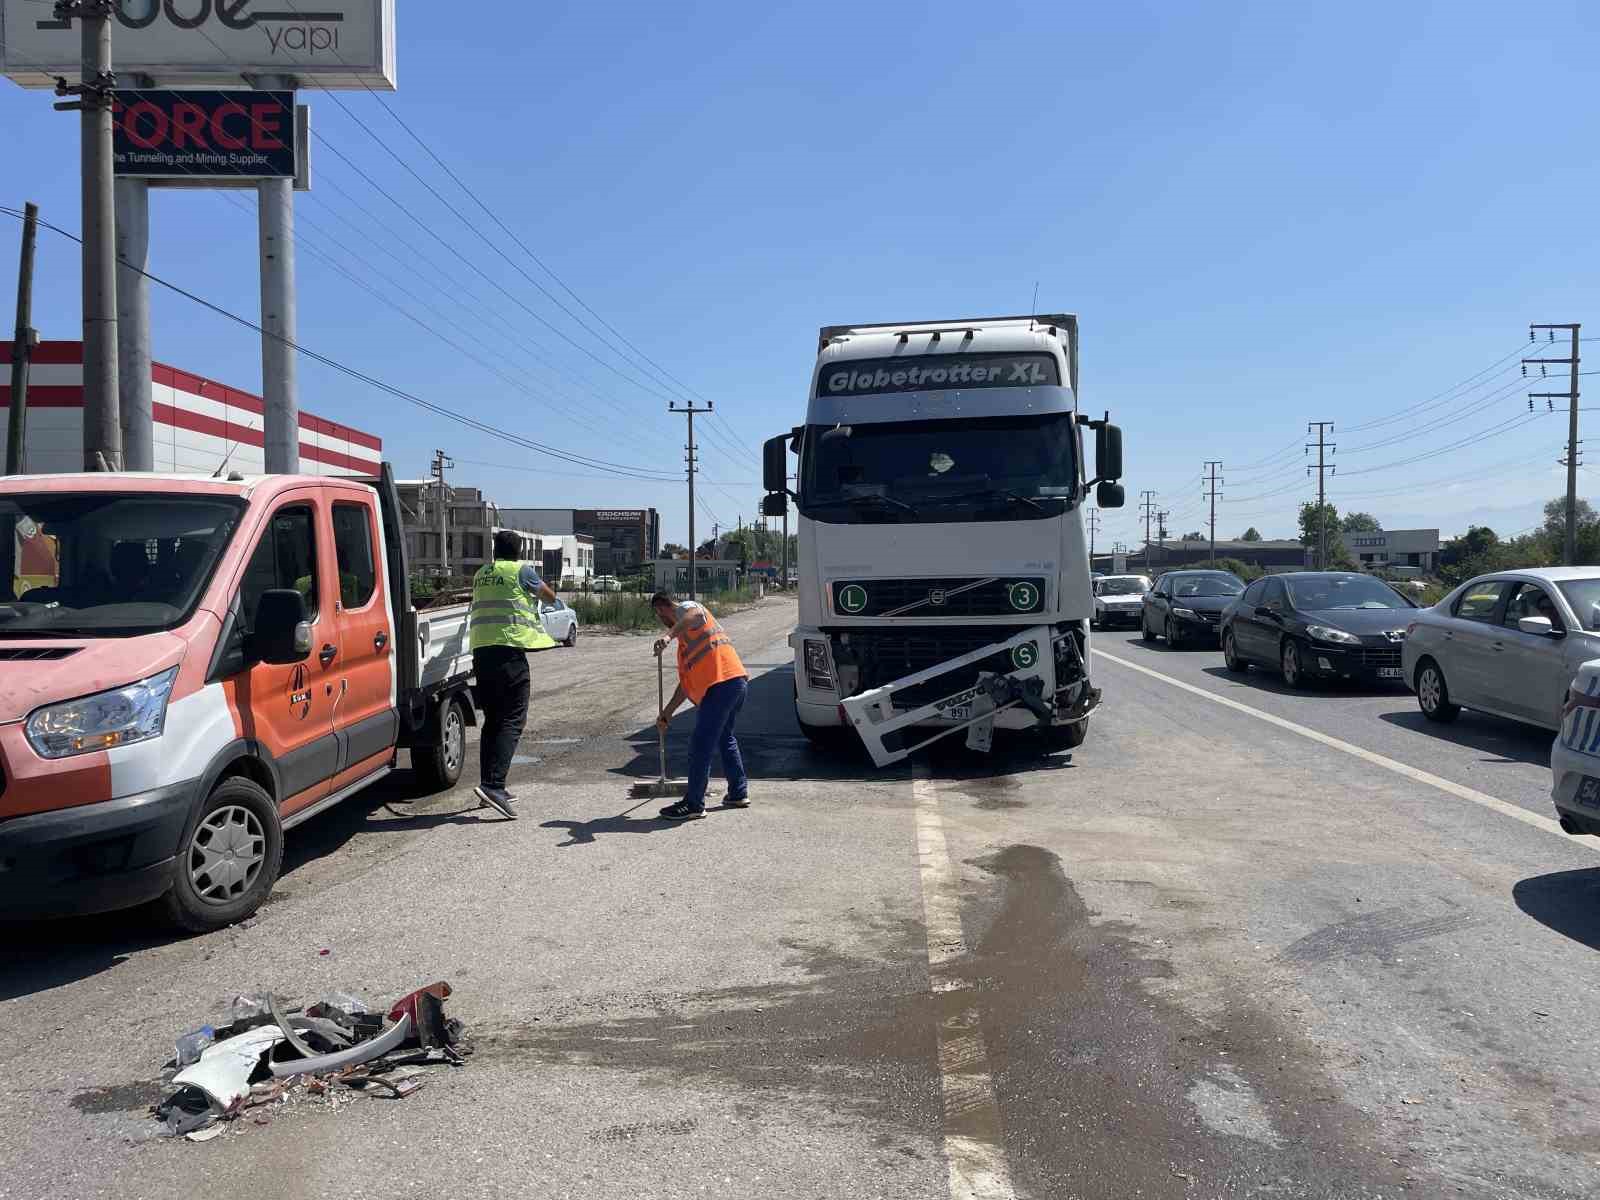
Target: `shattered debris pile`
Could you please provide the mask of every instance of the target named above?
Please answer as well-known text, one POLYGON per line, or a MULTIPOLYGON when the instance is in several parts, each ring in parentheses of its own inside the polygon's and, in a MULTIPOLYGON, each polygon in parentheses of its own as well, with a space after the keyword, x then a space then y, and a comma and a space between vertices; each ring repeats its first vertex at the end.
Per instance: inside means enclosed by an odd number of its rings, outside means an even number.
POLYGON ((301 1097, 312 1097, 337 1106, 341 1096, 362 1093, 404 1099, 422 1086, 427 1065, 463 1066, 472 1048, 464 1042, 462 1022, 445 1017, 444 1006, 453 989, 441 980, 406 994, 384 1013, 372 1011, 352 994, 334 993, 305 1008, 279 1002, 271 993, 238 997, 230 1007, 229 1023, 219 1028, 204 1026, 177 1039, 177 1056, 168 1065, 175 1090, 151 1109, 170 1134, 201 1141, 217 1136, 246 1112, 263 1125, 271 1111, 301 1097))

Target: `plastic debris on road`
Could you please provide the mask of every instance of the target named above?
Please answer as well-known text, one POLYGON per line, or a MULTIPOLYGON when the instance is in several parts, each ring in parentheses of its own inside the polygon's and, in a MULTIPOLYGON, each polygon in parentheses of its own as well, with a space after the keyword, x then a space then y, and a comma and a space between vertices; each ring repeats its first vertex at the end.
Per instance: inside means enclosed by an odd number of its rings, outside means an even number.
POLYGON ((174 1090, 150 1110, 172 1136, 202 1142, 219 1136, 243 1114, 250 1113, 250 1124, 268 1124, 271 1113, 297 1101, 330 1108, 364 1094, 381 1099, 402 1099, 422 1088, 426 1078, 417 1068, 433 1065, 461 1066, 470 1052, 461 1021, 445 1017, 444 1006, 453 989, 438 980, 375 1010, 355 995, 336 990, 308 1007, 282 1001, 270 993, 240 994, 227 1004, 227 1021, 194 1029, 176 1040, 174 1059, 167 1064, 174 1090))

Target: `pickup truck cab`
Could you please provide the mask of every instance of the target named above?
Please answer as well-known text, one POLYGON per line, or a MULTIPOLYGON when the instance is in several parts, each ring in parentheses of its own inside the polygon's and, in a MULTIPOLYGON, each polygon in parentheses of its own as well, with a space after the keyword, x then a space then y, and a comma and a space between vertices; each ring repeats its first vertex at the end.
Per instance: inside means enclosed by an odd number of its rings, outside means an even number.
POLYGON ((410 748, 413 766, 437 788, 453 785, 461 773, 467 725, 473 724, 466 606, 418 614, 410 603, 406 558, 392 473, 373 480, 296 476, 210 478, 143 474, 16 476, 0 480, 0 554, 11 559, 0 588, 0 917, 79 915, 160 900, 174 923, 197 932, 240 921, 263 903, 279 873, 285 832, 392 771, 401 748, 410 748))

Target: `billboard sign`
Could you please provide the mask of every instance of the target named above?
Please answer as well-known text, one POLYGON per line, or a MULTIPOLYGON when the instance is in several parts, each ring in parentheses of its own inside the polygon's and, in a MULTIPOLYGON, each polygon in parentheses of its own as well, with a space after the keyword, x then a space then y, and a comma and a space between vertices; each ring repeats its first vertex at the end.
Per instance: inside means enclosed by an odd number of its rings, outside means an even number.
POLYGON ((294 178, 297 173, 297 127, 293 92, 227 91, 118 90, 114 93, 113 140, 114 169, 117 176, 157 179, 177 178, 194 182, 235 179, 294 178))
MULTIPOLYGON (((289 75, 327 89, 395 88, 394 0, 119 0, 112 30, 114 67, 124 80, 137 73, 158 84, 244 83, 247 76, 289 75)), ((55 16, 51 4, 37 0, 0 0, 0 61, 5 75, 24 87, 52 88, 58 75, 77 82, 81 67, 81 35, 75 23, 55 16)))

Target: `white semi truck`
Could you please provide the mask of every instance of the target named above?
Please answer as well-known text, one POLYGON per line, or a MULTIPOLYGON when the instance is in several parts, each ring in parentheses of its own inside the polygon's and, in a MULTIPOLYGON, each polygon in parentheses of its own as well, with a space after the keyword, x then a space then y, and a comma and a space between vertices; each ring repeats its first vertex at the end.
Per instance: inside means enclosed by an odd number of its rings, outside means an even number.
POLYGON ((1081 745, 1101 693, 1090 682, 1088 623, 1094 609, 1082 506, 1093 496, 1101 509, 1123 505, 1121 431, 1107 419, 1092 420, 1079 412, 1077 319, 1071 314, 823 327, 805 423, 765 443, 766 507, 776 516, 791 496, 799 507, 799 623, 790 640, 795 654, 795 710, 802 731, 818 746, 857 733, 876 763, 886 766, 943 737, 964 731, 969 746, 987 751, 995 730, 1035 730, 1058 746, 1081 745), (1094 432, 1095 463, 1086 468, 1083 429, 1094 432), (791 488, 790 452, 799 455, 791 488))

